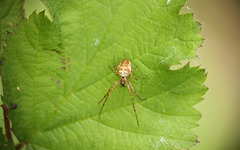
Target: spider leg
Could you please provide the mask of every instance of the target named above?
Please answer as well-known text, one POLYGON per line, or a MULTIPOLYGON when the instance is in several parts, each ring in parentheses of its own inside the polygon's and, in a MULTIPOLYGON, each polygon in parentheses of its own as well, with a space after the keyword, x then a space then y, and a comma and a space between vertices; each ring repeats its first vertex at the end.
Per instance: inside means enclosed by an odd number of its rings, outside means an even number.
POLYGON ((115 71, 109 66, 109 67, 113 73, 116 73, 114 74, 118 76, 118 73, 115 71))
POLYGON ((132 90, 134 93, 138 98, 139 99, 142 101, 146 100, 147 99, 143 99, 139 97, 139 96, 135 91, 130 81, 128 81, 132 90))
POLYGON ((98 103, 99 104, 105 99, 108 94, 107 92, 105 95, 98 103))
POLYGON ((113 66, 114 70, 116 70, 115 63, 115 56, 113 56, 113 66))
POLYGON ((128 78, 134 78, 132 79, 139 80, 136 78, 131 76, 128 78))
POLYGON ((109 94, 104 95, 106 96, 106 98, 103 104, 99 113, 99 119, 101 114, 101 113, 104 106, 108 98, 109 94))
POLYGON ((118 79, 118 80, 114 82, 112 86, 110 87, 108 91, 105 95, 99 102, 98 104, 100 104, 104 99, 104 102, 99 113, 99 119, 101 114, 101 113, 104 106, 107 100, 110 93, 114 90, 116 86, 119 82, 121 78, 118 79))
POLYGON ((115 81, 109 89, 107 93, 105 95, 99 102, 98 104, 100 104, 107 96, 108 95, 112 92, 118 83, 119 83, 120 79, 116 80, 118 81, 115 81))
POLYGON ((137 115, 134 103, 132 94, 129 86, 128 82, 126 82, 128 89, 128 91, 130 95, 133 107, 136 119, 137 123, 138 127, 139 125, 138 119, 137 115))
POLYGON ((137 69, 138 65, 130 72, 129 76, 130 75, 137 69))

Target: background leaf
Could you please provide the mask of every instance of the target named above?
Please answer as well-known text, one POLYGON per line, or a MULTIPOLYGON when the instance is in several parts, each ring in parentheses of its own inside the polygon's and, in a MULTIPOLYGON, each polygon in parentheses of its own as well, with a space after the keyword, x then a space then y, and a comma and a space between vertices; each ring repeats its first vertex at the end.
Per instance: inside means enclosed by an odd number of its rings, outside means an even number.
POLYGON ((100 1, 49 1, 45 2, 53 16, 53 23, 41 13, 32 15, 29 20, 23 20, 21 24, 17 29, 17 34, 10 35, 8 39, 8 47, 4 50, 5 61, 2 67, 2 73, 5 80, 4 85, 7 90, 3 101, 8 105, 13 103, 18 105, 18 109, 10 111, 10 117, 13 123, 13 130, 20 142, 28 143, 27 148, 32 149, 167 149, 177 149, 188 148, 197 143, 196 136, 189 130, 194 127, 201 116, 192 106, 200 101, 202 96, 207 90, 202 84, 206 77, 205 72, 197 67, 190 68, 188 64, 178 70, 170 70, 170 65, 177 64, 180 60, 194 58, 195 54, 193 50, 197 49, 203 40, 199 35, 200 29, 200 24, 192 20, 192 14, 177 15, 186 0, 173 0, 168 4, 166 0, 162 1, 137 0, 113 1, 104 2, 100 1), (132 63, 132 67, 139 66, 133 74, 139 81, 130 80, 140 97, 148 99, 141 103, 134 96, 140 126, 137 126, 130 98, 126 88, 117 87, 111 94, 99 120, 98 115, 101 106, 97 104, 117 78, 107 66, 112 66, 112 56, 116 57, 116 66, 123 59, 129 59, 132 63), (17 90, 17 86, 22 90, 17 90))
POLYGON ((5 45, 4 42, 6 39, 7 32, 5 31, 14 32, 15 26, 19 21, 21 18, 23 14, 23 10, 22 9, 23 5, 23 1, 21 0, 0 0, 0 26, 1 24, 0 30, 1 52, 2 52, 3 45, 5 45))
MULTIPOLYGON (((20 20, 23 14, 23 8, 22 10, 23 5, 23 1, 21 0, 0 0, 0 51, 1 57, 0 55, 1 62, 3 59, 3 54, 2 56, 3 48, 7 46, 6 45, 5 41, 7 37, 7 32, 15 32, 16 25, 20 20)), ((5 137, 4 134, 6 134, 6 131, 2 132, 2 126, 4 129, 4 120, 2 107, 1 106, 0 113, 0 121, 1 119, 0 126, 0 130, 1 128, 0 135, 0 149, 13 149, 14 147, 13 141, 10 140, 5 137)), ((0 75, 0 104, 2 104, 3 89, 2 84, 2 78, 0 75)))
POLYGON ((13 150, 14 149, 14 145, 12 141, 8 140, 7 139, 4 135, 2 131, 2 128, 0 128, 0 146, 1 150, 13 150))

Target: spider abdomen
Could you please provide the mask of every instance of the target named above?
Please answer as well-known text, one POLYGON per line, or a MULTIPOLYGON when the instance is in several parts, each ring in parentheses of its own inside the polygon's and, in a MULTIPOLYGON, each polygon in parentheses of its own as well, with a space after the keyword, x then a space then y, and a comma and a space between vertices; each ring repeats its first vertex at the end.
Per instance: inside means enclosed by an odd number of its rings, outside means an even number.
POLYGON ((129 75, 131 71, 131 62, 129 60, 125 59, 121 61, 117 69, 119 76, 124 77, 130 76, 129 75))

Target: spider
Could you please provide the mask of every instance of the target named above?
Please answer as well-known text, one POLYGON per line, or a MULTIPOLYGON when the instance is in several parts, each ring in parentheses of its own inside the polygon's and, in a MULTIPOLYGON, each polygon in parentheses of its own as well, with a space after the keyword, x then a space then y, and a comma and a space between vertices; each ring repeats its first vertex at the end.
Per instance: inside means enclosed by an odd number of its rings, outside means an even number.
POLYGON ((107 93, 105 95, 99 102, 99 104, 104 100, 103 104, 102 105, 101 109, 99 113, 99 119, 101 114, 101 113, 104 106, 110 94, 115 88, 118 84, 119 82, 122 87, 123 87, 127 86, 129 94, 130 94, 131 99, 135 115, 138 127, 139 125, 139 123, 135 107, 132 94, 131 91, 131 89, 138 98, 139 100, 144 101, 145 99, 140 98, 136 92, 135 91, 129 79, 130 78, 136 79, 137 81, 137 78, 130 76, 137 68, 139 66, 136 66, 131 72, 131 63, 130 61, 126 59, 122 60, 116 70, 115 63, 115 57, 113 57, 113 70, 109 65, 109 67, 112 71, 114 73, 118 76, 119 76, 119 79, 115 81, 109 89, 107 93))

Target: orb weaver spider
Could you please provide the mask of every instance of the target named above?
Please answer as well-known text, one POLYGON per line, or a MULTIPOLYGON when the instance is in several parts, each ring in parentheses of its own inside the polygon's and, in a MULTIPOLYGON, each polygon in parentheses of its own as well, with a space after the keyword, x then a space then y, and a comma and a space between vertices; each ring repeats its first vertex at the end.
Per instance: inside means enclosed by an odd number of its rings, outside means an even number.
POLYGON ((136 66, 131 72, 131 63, 130 61, 126 59, 122 60, 116 70, 115 63, 115 57, 113 57, 113 70, 109 65, 109 67, 115 75, 119 76, 119 79, 115 81, 109 89, 107 93, 105 95, 99 102, 99 104, 104 100, 103 104, 102 105, 101 109, 99 113, 99 119, 101 114, 101 113, 104 106, 110 94, 115 88, 118 84, 119 82, 122 87, 123 87, 127 86, 129 94, 131 98, 132 103, 135 115, 138 127, 139 125, 139 123, 135 107, 132 94, 131 91, 131 89, 138 98, 139 100, 144 101, 145 99, 140 98, 136 92, 135 91, 130 81, 129 82, 129 78, 132 78, 137 80, 137 78, 130 76, 137 68, 139 66, 136 66))

